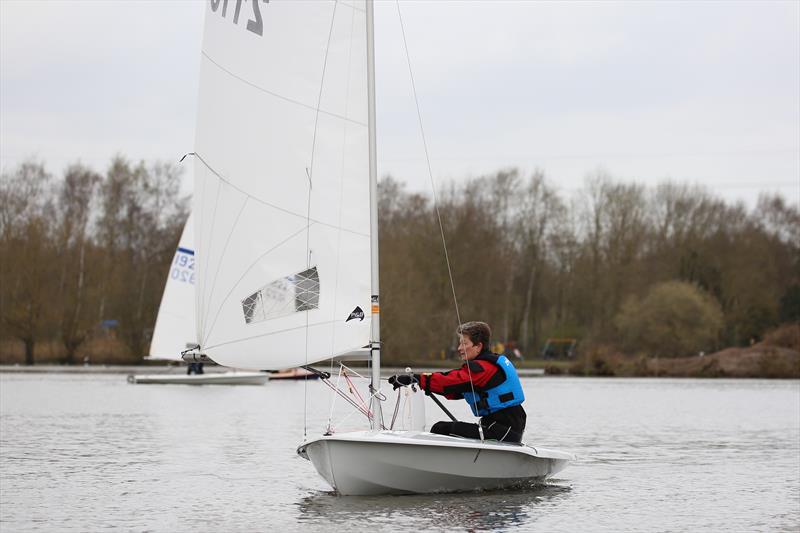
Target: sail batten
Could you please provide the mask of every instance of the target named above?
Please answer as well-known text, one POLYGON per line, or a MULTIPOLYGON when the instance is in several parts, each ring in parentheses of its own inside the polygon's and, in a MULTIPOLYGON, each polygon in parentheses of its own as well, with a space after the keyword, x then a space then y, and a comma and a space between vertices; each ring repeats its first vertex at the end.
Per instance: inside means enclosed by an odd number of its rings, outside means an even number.
POLYGON ((201 260, 196 294, 198 331, 202 349, 219 364, 241 368, 274 369, 310 363, 359 349, 369 342, 371 322, 368 115, 366 77, 366 20, 363 0, 335 5, 330 2, 277 2, 261 3, 262 35, 228 19, 208 5, 203 40, 196 141, 194 210, 197 221, 197 253, 201 260))

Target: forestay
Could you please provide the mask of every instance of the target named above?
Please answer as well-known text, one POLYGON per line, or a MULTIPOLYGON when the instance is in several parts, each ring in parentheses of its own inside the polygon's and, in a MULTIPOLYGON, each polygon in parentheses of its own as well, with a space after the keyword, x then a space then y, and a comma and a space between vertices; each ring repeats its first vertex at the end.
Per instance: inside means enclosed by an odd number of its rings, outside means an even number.
POLYGON ((169 270, 153 333, 148 359, 159 359, 181 361, 181 352, 196 345, 197 341, 195 322, 195 264, 193 218, 190 214, 185 225, 174 257, 169 270))
POLYGON ((201 350, 219 364, 241 368, 270 369, 297 366, 354 351, 369 343, 371 314, 366 21, 364 1, 240 2, 208 1, 203 41, 196 142, 194 207, 198 261, 196 293, 197 325, 201 350))

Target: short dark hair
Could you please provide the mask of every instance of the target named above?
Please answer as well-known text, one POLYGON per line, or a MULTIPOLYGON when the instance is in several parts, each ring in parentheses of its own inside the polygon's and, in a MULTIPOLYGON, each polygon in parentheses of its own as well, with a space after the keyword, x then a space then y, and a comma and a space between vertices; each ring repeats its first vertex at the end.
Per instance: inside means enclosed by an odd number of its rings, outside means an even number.
POLYGON ((491 336, 491 330, 488 324, 484 322, 475 321, 471 321, 460 325, 457 331, 458 334, 467 336, 473 344, 482 343, 484 349, 489 349, 491 336))

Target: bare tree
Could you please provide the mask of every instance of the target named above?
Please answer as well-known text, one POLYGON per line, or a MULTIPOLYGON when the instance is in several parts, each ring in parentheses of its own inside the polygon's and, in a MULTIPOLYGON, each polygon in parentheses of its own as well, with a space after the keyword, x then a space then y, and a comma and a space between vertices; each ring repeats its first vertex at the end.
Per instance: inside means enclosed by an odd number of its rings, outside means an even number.
POLYGON ((25 363, 31 366, 34 362, 34 348, 52 305, 52 249, 50 245, 50 229, 53 209, 50 194, 50 177, 42 163, 31 161, 21 164, 13 173, 0 175, 0 198, 3 204, 3 214, 0 218, 0 264, 2 284, 0 291, 0 307, 3 329, 24 343, 25 363))
POLYGON ((57 209, 58 223, 57 236, 58 260, 60 273, 58 307, 61 311, 59 325, 62 342, 66 351, 65 362, 74 365, 76 349, 89 337, 94 321, 94 314, 90 304, 90 295, 97 293, 92 290, 92 274, 97 275, 97 269, 93 267, 93 262, 86 259, 92 247, 89 237, 89 224, 96 188, 101 179, 98 174, 79 164, 74 164, 67 169, 59 191, 57 209))
POLYGON ((527 276, 521 322, 521 341, 526 351, 531 351, 536 343, 540 320, 534 306, 536 301, 540 299, 543 293, 541 281, 550 259, 550 238, 555 225, 560 222, 563 205, 553 190, 547 183, 543 172, 537 170, 530 177, 522 194, 522 205, 518 227, 518 237, 520 242, 522 263, 527 270, 527 276))

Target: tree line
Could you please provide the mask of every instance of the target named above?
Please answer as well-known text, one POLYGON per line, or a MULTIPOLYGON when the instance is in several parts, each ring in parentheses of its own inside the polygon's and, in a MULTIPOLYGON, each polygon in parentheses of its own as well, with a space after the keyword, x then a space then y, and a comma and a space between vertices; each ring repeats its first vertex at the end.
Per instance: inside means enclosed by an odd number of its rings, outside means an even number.
MULTIPOLYGON (((495 338, 527 355, 537 355, 548 337, 577 339, 580 346, 611 345, 629 353, 672 356, 749 343, 780 323, 800 320, 800 211, 779 195, 762 195, 753 209, 725 202, 702 187, 665 181, 654 188, 619 181, 599 172, 590 177, 580 191, 566 196, 541 170, 525 175, 513 168, 464 182, 445 184, 436 197, 407 190, 402 182, 387 175, 379 184, 382 335, 386 363, 436 359, 453 350, 457 321, 484 320, 491 324, 495 338)), ((36 346, 46 343, 59 345, 60 361, 70 364, 79 361, 87 343, 112 326, 132 363, 146 355, 167 272, 191 204, 180 191, 181 168, 168 163, 134 163, 118 156, 103 175, 76 162, 56 180, 39 161, 28 161, 0 177, 0 341, 22 343, 27 365, 36 362, 36 346)))
POLYGON ((731 206, 702 187, 666 181, 653 188, 618 181, 600 171, 589 177, 580 191, 567 197, 539 170, 525 176, 514 168, 459 184, 451 183, 437 195, 441 226, 431 197, 406 190, 400 181, 387 177, 380 183, 380 227, 382 335, 388 361, 398 361, 453 348, 457 321, 478 320, 489 321, 496 339, 516 346, 523 354, 538 356, 548 338, 576 339, 582 347, 609 346, 626 353, 673 357, 691 355, 725 346, 741 346, 761 339, 765 332, 779 324, 800 320, 800 211, 779 195, 762 195, 750 211, 741 202, 731 206), (447 245, 447 258, 443 252, 442 233, 447 245), (454 287, 448 277, 448 259, 454 287))
POLYGON ((147 351, 165 280, 165 275, 189 211, 189 200, 180 195, 180 168, 169 164, 135 164, 117 156, 103 175, 79 163, 69 166, 59 180, 54 179, 41 162, 29 161, 0 176, 0 288, 0 333, 4 340, 15 339, 24 344, 24 363, 34 364, 36 344, 59 343, 63 363, 71 364, 78 361, 78 353, 88 340, 100 334, 103 326, 111 327, 127 349, 129 361, 140 360, 147 351))

